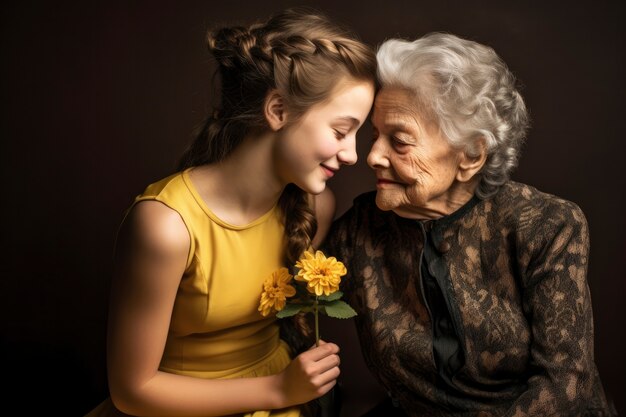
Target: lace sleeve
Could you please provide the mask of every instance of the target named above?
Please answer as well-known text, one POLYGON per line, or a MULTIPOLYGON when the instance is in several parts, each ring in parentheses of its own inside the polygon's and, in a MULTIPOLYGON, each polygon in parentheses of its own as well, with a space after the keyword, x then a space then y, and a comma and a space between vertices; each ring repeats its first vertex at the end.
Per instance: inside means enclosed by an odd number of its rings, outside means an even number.
POLYGON ((530 367, 531 371, 527 389, 510 408, 505 416, 572 416, 583 415, 584 410, 589 413, 595 374, 595 367, 593 359, 593 322, 590 294, 586 279, 589 248, 589 237, 587 223, 582 211, 575 205, 569 202, 559 209, 553 206, 546 210, 534 210, 526 213, 528 220, 525 224, 530 225, 521 231, 522 241, 518 255, 520 265, 526 271, 523 275, 523 303, 525 314, 531 324, 532 338, 530 367))

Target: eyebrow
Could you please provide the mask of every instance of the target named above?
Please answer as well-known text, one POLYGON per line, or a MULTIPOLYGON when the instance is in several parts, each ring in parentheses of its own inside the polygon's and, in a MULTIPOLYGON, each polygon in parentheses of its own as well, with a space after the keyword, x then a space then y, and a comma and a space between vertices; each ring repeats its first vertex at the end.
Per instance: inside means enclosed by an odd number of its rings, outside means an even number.
POLYGON ((345 121, 351 124, 353 126, 351 127, 358 126, 360 123, 361 122, 357 119, 351 116, 341 116, 336 119, 336 121, 345 121))
POLYGON ((408 127, 410 124, 402 122, 394 122, 392 123, 385 123, 384 126, 386 130, 397 131, 406 131, 410 129, 408 127))
POLYGON ((395 123, 391 125, 394 129, 398 131, 402 131, 406 132, 415 129, 411 129, 412 124, 408 123, 395 123))

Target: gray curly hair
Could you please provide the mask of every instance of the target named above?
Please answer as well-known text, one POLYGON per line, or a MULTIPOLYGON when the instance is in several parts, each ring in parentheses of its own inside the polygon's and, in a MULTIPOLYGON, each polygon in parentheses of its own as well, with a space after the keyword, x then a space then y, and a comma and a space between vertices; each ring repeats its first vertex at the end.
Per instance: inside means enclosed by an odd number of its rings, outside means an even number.
POLYGON ((379 81, 382 87, 398 87, 415 93, 417 108, 424 112, 429 121, 434 122, 452 146, 461 148, 470 156, 478 156, 480 140, 484 140, 488 158, 479 174, 481 178, 475 194, 482 200, 493 195, 509 178, 510 173, 516 166, 529 124, 529 116, 523 100, 515 86, 516 79, 492 48, 445 33, 431 33, 412 42, 400 39, 388 39, 379 48, 377 54, 379 81))

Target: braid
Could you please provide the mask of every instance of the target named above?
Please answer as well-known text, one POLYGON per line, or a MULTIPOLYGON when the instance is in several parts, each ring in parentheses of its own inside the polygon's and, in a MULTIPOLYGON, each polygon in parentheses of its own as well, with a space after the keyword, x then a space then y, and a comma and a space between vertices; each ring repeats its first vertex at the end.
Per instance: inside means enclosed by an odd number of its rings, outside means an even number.
POLYGON ((219 66, 217 74, 221 79, 221 108, 217 109, 206 120, 196 135, 194 140, 182 156, 178 165, 179 170, 194 166, 217 162, 226 158, 241 142, 248 133, 265 128, 266 124, 262 110, 262 103, 268 90, 273 87, 273 65, 271 57, 261 47, 264 41, 259 36, 263 34, 258 24, 247 28, 239 26, 221 28, 207 33, 207 46, 219 66))
MULTIPOLYGON (((294 274, 295 264, 302 254, 311 246, 311 242, 317 228, 317 222, 308 200, 308 194, 293 184, 288 184, 282 194, 278 203, 281 210, 285 215, 285 235, 287 240, 286 245, 285 262, 294 274)), ((312 329, 304 314, 296 314, 289 320, 280 320, 280 337, 291 347, 296 355, 308 349, 314 341, 312 329)))
POLYGON ((287 238, 287 245, 285 259, 288 265, 294 265, 303 253, 311 246, 312 238, 315 234, 317 227, 317 222, 314 214, 310 207, 308 199, 308 194, 293 184, 289 184, 285 189, 282 194, 279 201, 279 206, 283 213, 289 214, 285 216, 285 234, 287 238))
MULTIPOLYGON (((293 184, 288 184, 279 199, 279 206, 284 215, 286 244, 285 261, 292 273, 295 273, 295 264, 302 254, 311 246, 311 242, 317 228, 317 222, 308 202, 308 194, 293 184)), ((314 341, 311 327, 303 314, 294 315, 291 320, 280 320, 280 337, 290 345, 296 355, 309 348, 314 341)))

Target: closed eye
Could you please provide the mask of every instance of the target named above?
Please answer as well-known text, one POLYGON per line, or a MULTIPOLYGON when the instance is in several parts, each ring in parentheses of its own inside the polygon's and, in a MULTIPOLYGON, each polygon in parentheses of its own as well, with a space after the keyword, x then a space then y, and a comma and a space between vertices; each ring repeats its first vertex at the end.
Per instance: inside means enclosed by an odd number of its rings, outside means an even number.
POLYGON ((342 132, 338 130, 334 129, 335 136, 337 139, 341 139, 345 138, 347 133, 342 132))
POLYGON ((390 139, 393 146, 397 151, 402 152, 407 152, 409 147, 413 145, 397 138, 398 137, 391 136, 390 139))
POLYGON ((396 146, 409 146, 410 144, 394 136, 391 136, 391 139, 395 147, 396 146))

